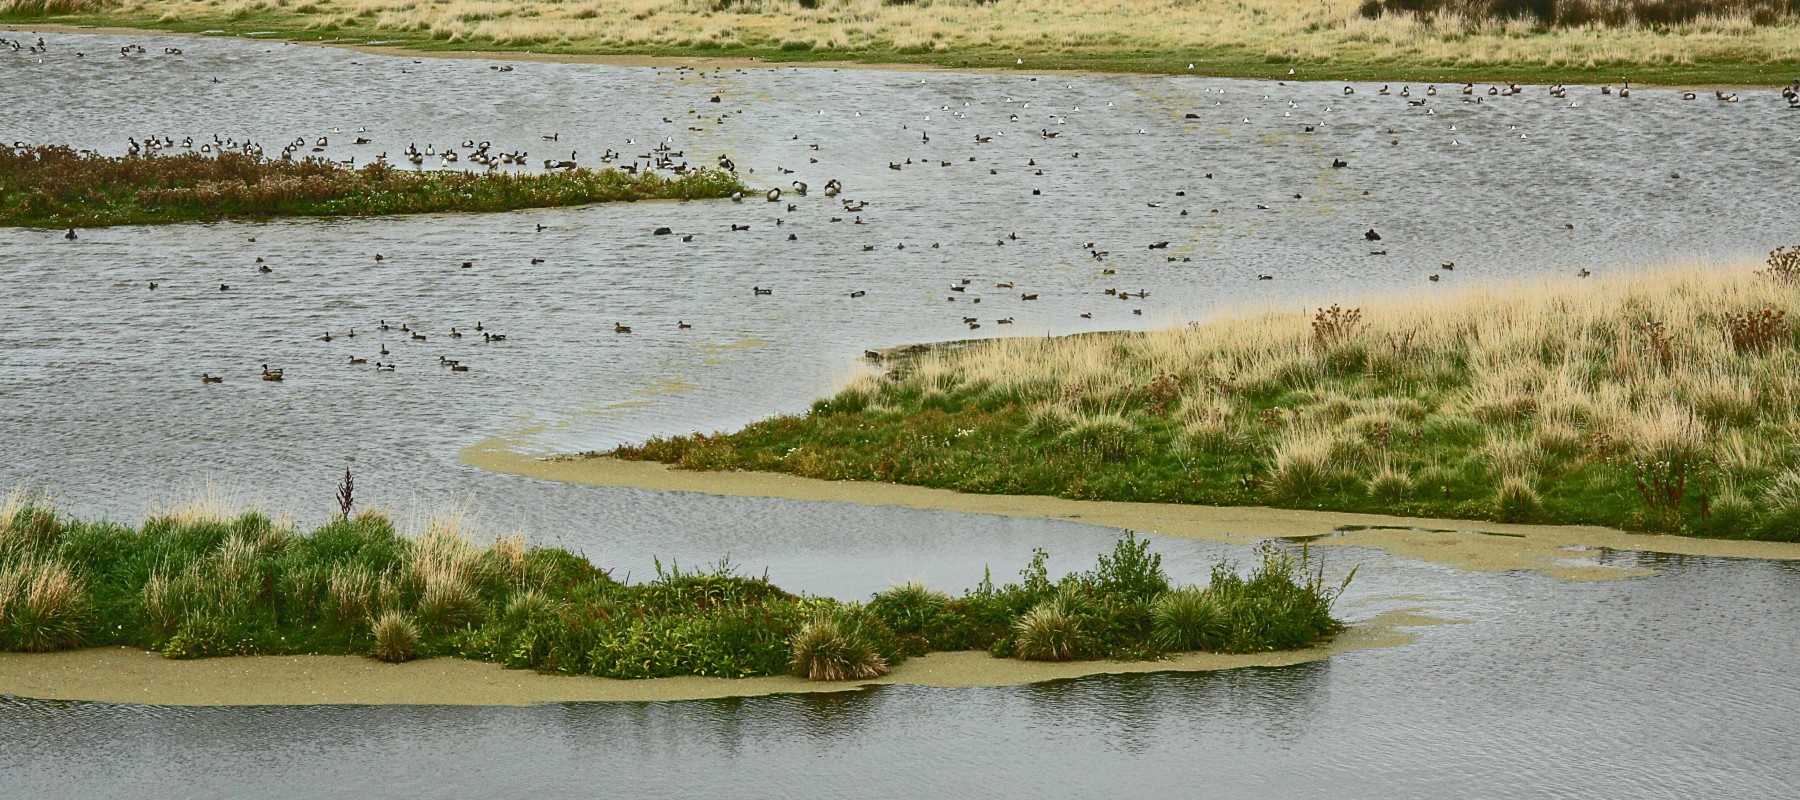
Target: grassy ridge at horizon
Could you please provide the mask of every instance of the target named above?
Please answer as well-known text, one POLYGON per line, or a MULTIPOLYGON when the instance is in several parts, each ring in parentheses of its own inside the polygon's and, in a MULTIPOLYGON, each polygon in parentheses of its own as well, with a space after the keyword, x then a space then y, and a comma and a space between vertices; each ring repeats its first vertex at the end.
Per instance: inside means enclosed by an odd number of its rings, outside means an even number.
POLYGON ((374 40, 426 50, 524 50, 536 53, 748 57, 780 61, 849 60, 866 62, 1195 74, 1234 77, 1281 77, 1296 69, 1300 79, 1519 82, 1786 83, 1800 62, 1800 9, 1790 0, 1212 0, 1175 4, 1154 0, 934 0, 928 4, 879 0, 539 0, 158 0, 0 0, 0 19, 244 34, 312 41, 374 40))
POLYGON ((1283 507, 1506 521, 1587 524, 1718 537, 1800 541, 1800 263, 1800 249, 1783 248, 1759 271, 1747 265, 1487 288, 1317 309, 1316 313, 1271 312, 1152 332, 987 340, 925 353, 882 375, 865 376, 803 415, 775 417, 733 433, 681 435, 618 448, 611 455, 693 468, 777 471, 823 479, 888 481, 981 493, 1038 494, 1081 499, 1283 507))
POLYGON ((704 168, 674 178, 650 171, 635 176, 616 169, 581 169, 536 173, 405 170, 379 163, 352 170, 320 159, 284 161, 237 153, 110 157, 60 146, 0 147, 0 225, 61 228, 285 216, 363 216, 441 212, 489 212, 619 201, 722 198, 746 189, 734 173, 704 168))

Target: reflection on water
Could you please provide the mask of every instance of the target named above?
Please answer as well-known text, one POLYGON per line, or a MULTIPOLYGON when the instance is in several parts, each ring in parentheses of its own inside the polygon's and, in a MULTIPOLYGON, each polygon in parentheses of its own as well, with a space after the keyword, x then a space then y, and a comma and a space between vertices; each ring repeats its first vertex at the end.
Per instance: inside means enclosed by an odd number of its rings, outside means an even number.
POLYGON ((1427 565, 1371 560, 1376 593, 1431 587, 1459 593, 1468 623, 1427 628, 1413 646, 1352 652, 1325 662, 1214 673, 1102 676, 1024 687, 941 689, 893 686, 849 693, 658 703, 568 704, 527 708, 388 707, 166 708, 0 699, 0 780, 20 797, 238 796, 246 784, 274 797, 445 794, 484 797, 529 784, 534 796, 829 797, 855 791, 911 796, 1316 796, 1390 798, 1565 796, 1791 798, 1800 729, 1800 691, 1786 642, 1800 607, 1800 572, 1791 565, 1689 557, 1648 578, 1569 584, 1526 573, 1461 573, 1427 565))
MULTIPOLYGON (((728 152, 760 187, 807 181, 815 191, 777 203, 650 203, 479 216, 213 224, 87 231, 73 244, 51 231, 0 230, 0 483, 53 488, 73 512, 135 519, 153 502, 216 477, 306 521, 329 514, 335 478, 352 462, 364 501, 400 509, 466 501, 495 531, 515 527, 641 578, 654 555, 702 564, 724 555, 789 587, 854 599, 908 577, 951 588, 1010 578, 1036 545, 1052 549, 1054 570, 1085 568, 1112 532, 1074 523, 549 484, 457 466, 459 449, 500 432, 542 451, 590 450, 659 433, 728 426, 805 404, 853 371, 863 348, 972 336, 1034 335, 1171 323, 1239 303, 1281 305, 1702 256, 1753 256, 1787 240, 1796 122, 1770 91, 1727 106, 1656 91, 1558 102, 1540 90, 1473 106, 1443 97, 1424 107, 1334 85, 1153 78, 754 70, 718 74, 534 63, 500 74, 481 61, 390 58, 261 42, 181 40, 184 56, 116 58, 119 38, 55 36, 42 58, 0 52, 7 139, 124 151, 126 137, 223 135, 273 144, 331 133, 333 159, 487 139, 501 150, 638 153, 663 140, 698 164, 728 152), (386 343, 397 373, 348 368, 386 343), (853 213, 817 190, 833 177, 866 209, 853 213), (508 342, 446 337, 480 322, 508 342), (375 327, 383 319, 427 332, 424 344, 375 327), (253 379, 263 362, 289 370, 281 385, 253 379), (441 371, 437 356, 463 359, 470 373, 441 371), (1360 234, 1374 226, 1384 235, 1376 256, 1360 234), (1122 303, 1105 287, 1150 293, 1122 303), (695 239, 649 235, 664 224, 695 239)), ((1420 643, 1283 669, 1095 678, 1039 686, 953 690, 894 687, 842 695, 505 709, 348 707, 180 709, 0 699, 0 795, 20 797, 326 795, 594 797, 841 796, 850 792, 928 796, 1793 796, 1800 695, 1790 651, 1800 607, 1796 565, 1599 552, 1602 561, 1655 567, 1654 576, 1573 585, 1526 573, 1467 573, 1370 552, 1332 551, 1333 572, 1364 564, 1345 604, 1351 619, 1421 603, 1469 622, 1426 629, 1420 643)), ((1243 548, 1157 539, 1172 575, 1189 582, 1243 548)))

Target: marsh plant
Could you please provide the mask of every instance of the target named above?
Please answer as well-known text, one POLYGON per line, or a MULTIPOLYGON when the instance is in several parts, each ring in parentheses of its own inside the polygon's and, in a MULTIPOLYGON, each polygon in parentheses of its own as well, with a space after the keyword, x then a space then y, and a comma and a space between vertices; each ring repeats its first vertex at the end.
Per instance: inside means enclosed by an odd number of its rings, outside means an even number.
POLYGON ((822 610, 814 614, 792 637, 790 663, 796 675, 813 680, 826 681, 859 680, 879 677, 890 673, 888 663, 860 621, 854 615, 822 610))
POLYGON ((404 613, 397 611, 387 611, 371 622, 372 645, 370 655, 382 661, 393 663, 400 663, 417 658, 420 635, 419 628, 404 613))
POLYGON ((1327 613, 1336 593, 1307 572, 1309 561, 1266 548, 1248 579, 1221 565, 1207 589, 1173 589, 1146 540, 1128 534, 1089 571, 1052 579, 1040 550, 1015 584, 982 586, 957 598, 911 583, 877 594, 866 605, 793 595, 762 579, 741 577, 727 561, 701 571, 659 565, 654 581, 628 585, 562 549, 529 547, 518 534, 476 545, 456 514, 436 515, 406 535, 381 514, 369 510, 301 534, 258 513, 196 508, 154 515, 137 528, 66 518, 37 498, 14 493, 0 505, 0 651, 44 651, 127 644, 179 658, 261 654, 361 654, 390 663, 437 656, 459 656, 549 672, 637 678, 691 675, 738 677, 792 673, 815 680, 863 680, 884 675, 908 658, 936 650, 986 650, 997 655, 1047 659, 1146 657, 1196 648, 1233 652, 1310 646, 1342 627, 1327 613), (1168 631, 1196 625, 1189 614, 1167 610, 1181 592, 1201 592, 1220 610, 1203 635, 1168 631))
POLYGON ((648 171, 636 175, 610 168, 537 173, 405 170, 379 162, 355 170, 321 159, 285 161, 238 153, 110 157, 60 146, 22 147, 0 146, 0 226, 78 227, 283 216, 360 216, 459 211, 499 211, 646 199, 721 199, 746 188, 732 172, 703 168, 676 177, 648 171))
POLYGON ((1800 540, 1781 480, 1800 466, 1800 353, 1790 321, 1800 309, 1800 251, 1781 248, 1763 265, 1688 268, 1604 278, 1550 280, 1323 307, 1311 312, 1258 312, 1153 332, 999 339, 935 349, 894 362, 886 374, 864 376, 805 415, 770 418, 733 433, 677 436, 613 450, 617 457, 657 460, 689 468, 783 471, 823 479, 894 482, 990 493, 1053 495, 1078 499, 1288 507, 1527 522, 1589 524, 1710 536, 1800 540), (1712 513, 1730 488, 1732 514, 1712 513))

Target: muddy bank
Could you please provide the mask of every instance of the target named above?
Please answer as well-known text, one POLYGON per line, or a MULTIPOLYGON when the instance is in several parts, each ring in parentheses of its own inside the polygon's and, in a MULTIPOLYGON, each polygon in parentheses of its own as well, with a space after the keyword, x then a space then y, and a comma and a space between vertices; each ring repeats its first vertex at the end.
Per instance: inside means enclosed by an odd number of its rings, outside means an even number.
POLYGON ((1563 579, 1594 580, 1649 574, 1649 570, 1606 565, 1597 559, 1606 550, 1701 556, 1789 560, 1800 559, 1800 544, 1709 539, 1632 533, 1594 526, 1547 526, 1253 507, 1225 507, 1072 500, 1040 496, 980 495, 905 485, 811 479, 775 473, 682 471, 662 464, 601 458, 536 458, 518 453, 503 439, 488 439, 464 450, 463 463, 491 471, 561 482, 657 490, 913 508, 1016 517, 1068 520, 1163 535, 1242 543, 1268 537, 1303 538, 1319 546, 1375 547, 1406 557, 1473 570, 1493 571, 1527 569, 1563 579))
POLYGON ((515 706, 567 702, 671 701, 797 693, 852 691, 874 685, 909 685, 946 688, 1017 685, 1103 674, 1212 671, 1250 667, 1277 667, 1322 660, 1344 652, 1405 645, 1416 637, 1407 629, 1449 622, 1412 611, 1390 611, 1349 629, 1328 644, 1306 650, 1242 655, 1192 653, 1157 661, 1129 662, 1098 661, 1050 663, 995 658, 984 652, 939 652, 908 660, 886 678, 827 684, 788 676, 741 678, 676 677, 636 680, 551 675, 503 668, 496 664, 443 657, 393 665, 358 656, 254 656, 171 661, 155 653, 128 648, 100 648, 52 653, 0 653, 0 694, 41 699, 191 706, 288 705, 454 705, 515 706))

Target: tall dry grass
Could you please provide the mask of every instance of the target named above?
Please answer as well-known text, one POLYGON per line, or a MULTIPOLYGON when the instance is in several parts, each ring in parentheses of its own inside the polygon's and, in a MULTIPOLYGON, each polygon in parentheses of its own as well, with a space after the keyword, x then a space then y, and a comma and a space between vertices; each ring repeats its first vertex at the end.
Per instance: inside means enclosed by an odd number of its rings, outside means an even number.
POLYGON ((1247 313, 1150 333, 1004 339, 921 354, 886 374, 864 376, 806 416, 774 418, 732 434, 658 439, 616 453, 701 468, 768 469, 833 479, 873 479, 981 491, 1161 502, 1262 503, 1405 513, 1579 522, 1763 538, 1800 539, 1800 522, 1775 515, 1791 494, 1779 480, 1800 451, 1800 340, 1790 320, 1800 319, 1800 252, 1783 249, 1765 264, 1696 265, 1606 278, 1563 278, 1376 299, 1316 311, 1247 313), (1712 501, 1752 505, 1757 521, 1715 519, 1712 501))
POLYGON ((99 12, 107 8, 110 3, 105 0, 0 0, 0 14, 34 15, 47 14, 87 14, 99 12))
MULTIPOLYGON (((1453 388, 1440 410, 1594 455, 1628 452, 1651 458, 1672 449, 1713 454, 1721 436, 1746 426, 1800 433, 1800 371, 1791 331, 1781 332, 1779 348, 1741 350, 1732 345, 1731 315, 1767 313, 1800 314, 1800 291, 1762 275, 1756 264, 1703 266, 1583 281, 1562 279, 1368 302, 1361 306, 1364 325, 1323 347, 1305 315, 1287 312, 1255 314, 1133 336, 1006 339, 923 357, 905 375, 907 383, 1036 398, 1045 413, 1081 413, 1088 407, 1126 404, 1160 374, 1175 374, 1185 388, 1181 409, 1232 431, 1265 426, 1266 420, 1251 414, 1243 398, 1280 390, 1311 391, 1313 402, 1287 420, 1281 449, 1296 459, 1328 453, 1334 436, 1367 439, 1370 419, 1402 434, 1418 412, 1393 409, 1408 398, 1378 391, 1383 388, 1453 388), (1349 373, 1368 376, 1367 387, 1339 386, 1333 382, 1349 373), (1586 440, 1566 443, 1573 426, 1586 440)), ((849 389, 879 399, 887 389, 881 377, 871 375, 849 389)))
MULTIPOLYGON (((218 0, 127 0, 106 5, 110 14, 230 24, 254 16, 257 27, 360 32, 391 37, 418 36, 446 43, 598 51, 749 47, 793 52, 1058 54, 1063 53, 1147 53, 1227 49, 1253 58, 1302 59, 1316 63, 1401 60, 1447 65, 1526 64, 1573 66, 1681 64, 1710 60, 1790 60, 1800 57, 1800 27, 1791 4, 1781 0, 1385 0, 1371 9, 1367 0, 1199 0, 1174 4, 1163 0, 935 0, 915 3, 890 0, 450 0, 253 0, 223 3, 218 0), (1558 12, 1578 5, 1588 13, 1558 12)), ((84 4, 88 0, 47 0, 54 4, 84 4)))

